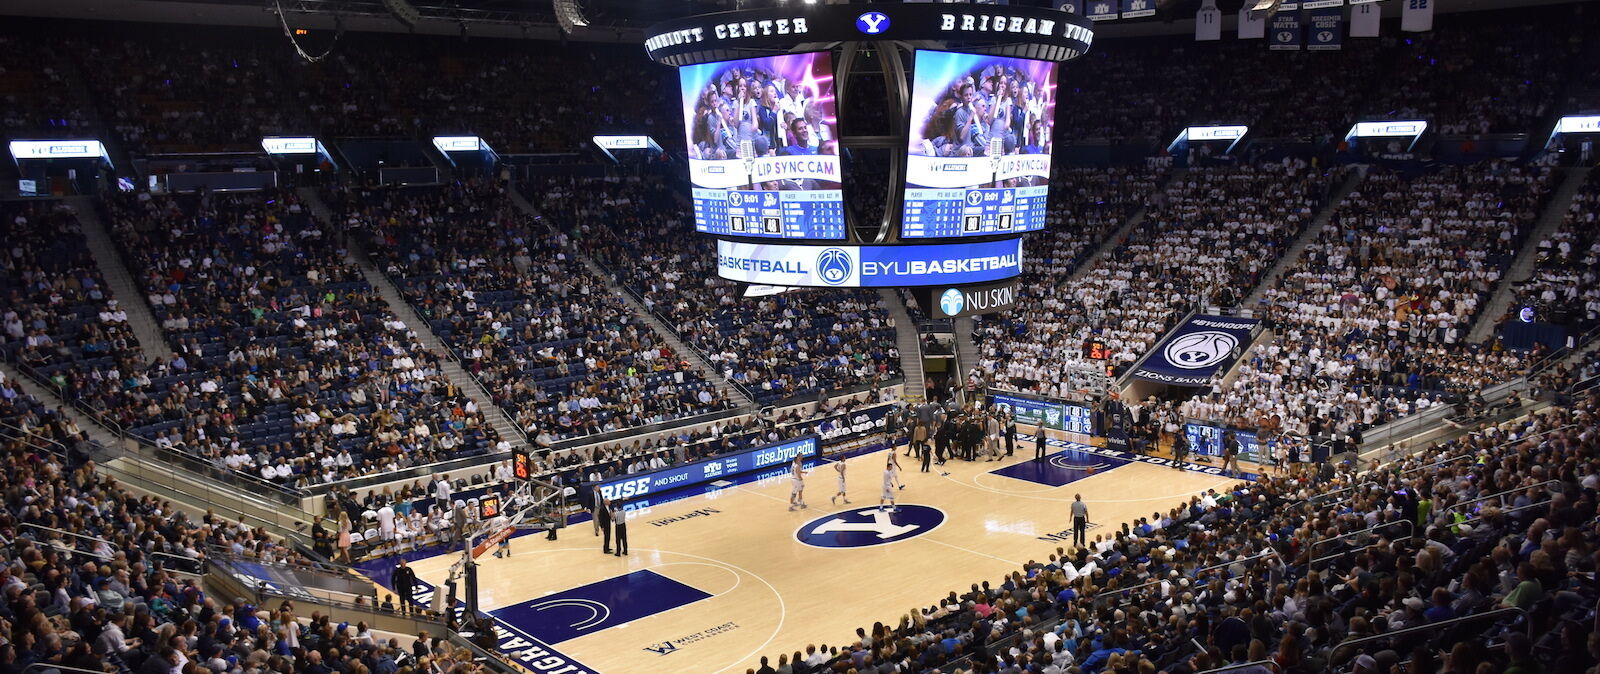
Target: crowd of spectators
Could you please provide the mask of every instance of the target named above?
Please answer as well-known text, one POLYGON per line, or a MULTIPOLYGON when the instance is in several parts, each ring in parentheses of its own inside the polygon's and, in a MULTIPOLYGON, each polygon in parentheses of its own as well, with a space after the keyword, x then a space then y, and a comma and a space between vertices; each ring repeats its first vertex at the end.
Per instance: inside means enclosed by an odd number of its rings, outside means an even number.
POLYGON ((242 35, 177 29, 158 29, 140 37, 129 33, 114 37, 103 35, 74 37, 65 41, 102 107, 101 114, 129 151, 144 153, 217 151, 222 150, 260 151, 259 139, 266 135, 294 135, 304 130, 293 107, 282 105, 282 90, 270 68, 271 52, 282 46, 257 39, 239 39, 242 35))
POLYGON ((139 345, 127 321, 127 313, 113 296, 88 248, 77 217, 70 207, 57 202, 7 202, 0 206, 0 237, 7 245, 0 262, 0 351, 5 358, 44 373, 73 362, 105 367, 137 354, 139 345))
POLYGON ((473 404, 440 373, 437 354, 429 353, 346 259, 339 231, 315 220, 289 194, 161 196, 138 192, 108 200, 104 205, 115 236, 174 352, 167 356, 153 350, 151 362, 75 362, 48 374, 69 398, 93 408, 100 418, 161 447, 175 449, 284 487, 301 488, 348 477, 487 452, 501 443, 473 404))
MULTIPOLYGON (((1310 220, 1315 207, 1330 187, 1330 174, 1319 172, 1300 160, 1288 159, 1278 162, 1193 169, 1170 182, 1160 196, 1151 200, 1145 219, 1115 248, 1072 281, 1055 260, 1034 267, 1041 280, 1029 283, 1039 295, 1025 308, 980 325, 981 365, 1000 385, 1052 395, 1067 393, 1059 388, 1075 372, 1101 370, 1109 364, 1089 356, 1091 342, 1103 345, 1100 355, 1115 369, 1135 362, 1190 309, 1203 305, 1234 307, 1254 288, 1310 220)), ((1130 210, 1157 178, 1145 173, 1141 178, 1113 182, 1107 186, 1125 195, 1112 201, 1130 210)), ((1046 234, 1056 243, 1069 234, 1046 234)))
POLYGON ((902 376, 894 322, 874 291, 854 289, 806 289, 762 297, 741 298, 739 285, 719 278, 714 267, 716 258, 712 241, 693 232, 666 185, 651 179, 588 180, 543 193, 546 200, 559 196, 556 208, 586 213, 586 217, 569 219, 570 232, 591 256, 617 274, 624 286, 639 296, 644 305, 720 371, 715 374, 746 388, 760 405, 834 395, 856 386, 884 385, 902 376))
POLYGON ((289 600, 274 607, 257 607, 242 599, 211 596, 199 581, 200 561, 219 554, 265 564, 308 562, 302 555, 267 533, 207 512, 197 517, 164 500, 132 494, 81 454, 60 451, 64 444, 87 440, 71 421, 15 388, 0 375, 0 416, 11 428, 0 434, 0 465, 7 477, 0 527, 0 672, 51 671, 56 667, 111 673, 163 674, 189 672, 252 674, 341 671, 389 673, 477 671, 470 657, 430 641, 407 648, 394 639, 378 639, 366 626, 338 623, 319 613, 301 617, 289 600))
POLYGON ((691 362, 678 354, 577 258, 570 240, 549 225, 577 224, 573 195, 551 184, 534 191, 543 214, 540 220, 518 213, 500 184, 469 182, 437 187, 387 190, 347 189, 331 198, 339 218, 371 239, 379 266, 391 277, 431 328, 536 445, 544 448, 562 440, 617 431, 727 409, 733 405, 691 362))
POLYGON ((77 138, 94 134, 92 107, 73 88, 61 65, 60 54, 49 39, 42 35, 19 31, 11 34, 0 34, 0 137, 14 139, 77 138))
POLYGON ((1405 416, 1440 402, 1453 402, 1517 375, 1524 356, 1492 345, 1467 344, 1466 334, 1531 225, 1550 183, 1548 170, 1491 163, 1407 177, 1395 171, 1375 170, 1350 194, 1299 259, 1263 294, 1265 321, 1274 334, 1257 345, 1230 384, 1219 382, 1182 405, 1185 416, 1244 427, 1311 435, 1345 433, 1405 416))
POLYGON ((1600 561, 1600 531, 1596 524, 1600 399, 1590 397, 1567 409, 1476 431, 1388 466, 1262 480, 1209 491, 1077 547, 1031 562, 997 582, 986 581, 909 612, 894 625, 878 623, 843 648, 800 651, 779 661, 792 674, 820 672, 1041 672, 1193 672, 1258 662, 1251 671, 1312 672, 1431 672, 1584 672, 1600 661, 1600 638, 1594 630, 1592 608, 1600 594, 1591 575, 1600 561), (1456 618, 1477 618, 1446 630, 1401 633, 1408 628, 1441 624, 1456 618))
POLYGON ((1515 287, 1516 296, 1510 310, 1516 312, 1525 307, 1534 307, 1537 319, 1585 329, 1600 324, 1600 269, 1600 192, 1600 172, 1591 171, 1583 187, 1577 193, 1557 230, 1537 243, 1535 267, 1531 277, 1515 287))

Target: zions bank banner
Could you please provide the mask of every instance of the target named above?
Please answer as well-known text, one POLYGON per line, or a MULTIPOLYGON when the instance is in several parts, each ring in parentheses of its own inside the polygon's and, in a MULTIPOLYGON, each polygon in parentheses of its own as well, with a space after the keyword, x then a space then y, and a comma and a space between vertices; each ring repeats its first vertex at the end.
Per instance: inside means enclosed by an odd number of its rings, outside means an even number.
POLYGON ((1206 315, 1194 315, 1170 333, 1133 372, 1131 376, 1151 381, 1182 386, 1207 386, 1215 374, 1229 368, 1250 345, 1259 320, 1206 315))

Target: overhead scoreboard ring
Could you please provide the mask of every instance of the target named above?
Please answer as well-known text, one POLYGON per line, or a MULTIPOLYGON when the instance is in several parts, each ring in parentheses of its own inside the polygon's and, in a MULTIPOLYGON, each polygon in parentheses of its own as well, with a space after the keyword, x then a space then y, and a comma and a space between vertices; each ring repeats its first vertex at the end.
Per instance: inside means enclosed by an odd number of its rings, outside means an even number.
POLYGON ((1080 15, 1052 8, 919 4, 806 4, 705 14, 667 21, 646 29, 644 47, 651 60, 684 70, 680 84, 697 230, 718 239, 718 275, 742 284, 750 296, 797 287, 908 287, 942 318, 989 313, 1015 305, 1023 234, 1042 229, 1055 109, 1057 65, 1087 53, 1094 39, 1094 24, 1080 15), (982 102, 964 101, 962 113, 939 107, 941 128, 961 128, 930 145, 924 115, 912 120, 929 98, 906 59, 914 54, 929 73, 937 56, 946 79, 928 86, 948 93, 951 83, 983 78, 982 102), (855 136, 847 116, 874 104, 846 106, 854 75, 882 76, 888 133, 855 136), (870 169, 884 178, 882 215, 851 207, 874 198, 852 176, 857 155, 887 151, 887 158, 870 169), (807 86, 798 97, 781 90, 799 80, 807 86), (971 130, 982 126, 997 130, 981 140, 971 130), (845 189, 852 190, 850 207, 844 204, 845 189))

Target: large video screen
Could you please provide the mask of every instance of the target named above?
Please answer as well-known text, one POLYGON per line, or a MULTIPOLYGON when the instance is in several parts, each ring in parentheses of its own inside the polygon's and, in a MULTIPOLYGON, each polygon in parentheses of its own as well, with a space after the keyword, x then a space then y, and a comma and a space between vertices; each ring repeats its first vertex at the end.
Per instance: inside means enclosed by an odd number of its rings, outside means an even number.
POLYGON ((1043 229, 1050 170, 1051 139, 1056 105, 1057 63, 1009 57, 919 50, 915 56, 902 238, 931 238, 994 235, 1034 231, 1043 229))
POLYGON ((715 235, 793 239, 845 239, 845 224, 831 57, 826 53, 804 53, 680 67, 682 104, 691 176, 696 230, 715 235))

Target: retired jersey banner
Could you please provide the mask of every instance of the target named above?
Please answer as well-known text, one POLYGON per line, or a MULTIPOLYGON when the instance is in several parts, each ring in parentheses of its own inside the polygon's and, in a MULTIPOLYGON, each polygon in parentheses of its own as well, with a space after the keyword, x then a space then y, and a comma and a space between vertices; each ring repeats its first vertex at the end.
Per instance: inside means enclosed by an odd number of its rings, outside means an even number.
POLYGON ((1062 0, 1057 4, 1058 10, 1076 15, 1083 15, 1083 0, 1062 0))
POLYGON ((1265 37, 1266 14, 1252 11, 1251 7, 1248 3, 1239 10, 1237 27, 1239 39, 1261 39, 1265 37))
POLYGON ((1332 7, 1309 11, 1309 25, 1307 33, 1307 50, 1316 51, 1341 50, 1343 13, 1343 7, 1332 7))
POLYGON ((1197 314, 1175 329, 1160 343, 1132 373, 1135 378, 1178 386, 1208 386, 1215 375, 1230 368, 1251 344, 1259 320, 1197 314))
POLYGON ((1221 13, 1217 6, 1215 0, 1204 0, 1195 17, 1195 41, 1215 41, 1221 39, 1221 13))
POLYGON ((1350 37, 1380 37, 1381 6, 1374 3, 1365 4, 1353 4, 1350 11, 1350 37))
POLYGON ((1301 7, 1307 9, 1314 9, 1334 7, 1342 7, 1345 0, 1306 0, 1301 3, 1301 7))
POLYGON ((1152 16, 1155 14, 1154 0, 1122 0, 1122 7, 1121 18, 1138 18, 1152 16))
POLYGON ((1270 33, 1269 50, 1301 50, 1301 27, 1299 14, 1296 10, 1291 12, 1281 12, 1272 18, 1270 33))
POLYGON ((1433 22, 1434 6, 1437 0, 1404 0, 1401 27, 1403 31, 1416 32, 1432 31, 1433 22))
POLYGON ((1091 20, 1097 21, 1112 20, 1118 18, 1118 4, 1117 0, 1086 0, 1085 5, 1085 16, 1091 20))

